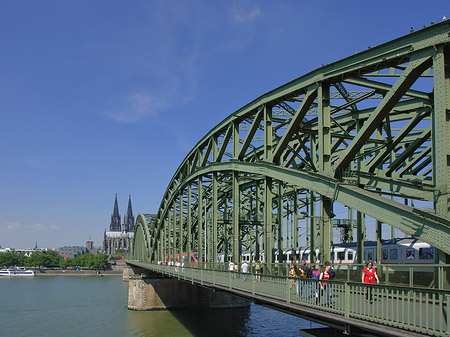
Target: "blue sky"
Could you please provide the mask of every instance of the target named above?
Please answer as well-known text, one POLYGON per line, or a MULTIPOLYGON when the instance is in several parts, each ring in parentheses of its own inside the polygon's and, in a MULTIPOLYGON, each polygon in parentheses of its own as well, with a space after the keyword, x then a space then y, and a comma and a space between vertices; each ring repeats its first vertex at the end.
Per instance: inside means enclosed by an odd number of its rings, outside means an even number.
POLYGON ((319 67, 408 33, 411 26, 417 29, 450 15, 450 4, 446 1, 378 1, 374 7, 369 1, 181 1, 69 1, 30 1, 0 1, 0 245, 4 247, 27 248, 35 245, 52 248, 67 245, 84 245, 89 238, 101 246, 104 229, 109 227, 115 192, 118 196, 120 214, 126 212, 128 194, 132 194, 133 212, 156 213, 168 182, 187 153, 206 132, 232 112, 264 93, 319 67))

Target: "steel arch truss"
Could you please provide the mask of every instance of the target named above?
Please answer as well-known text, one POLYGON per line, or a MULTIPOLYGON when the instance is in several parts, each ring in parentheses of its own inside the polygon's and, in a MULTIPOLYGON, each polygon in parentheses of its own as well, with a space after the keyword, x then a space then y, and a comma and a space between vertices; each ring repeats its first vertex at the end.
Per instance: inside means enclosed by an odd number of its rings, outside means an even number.
POLYGON ((450 24, 445 21, 320 68, 261 96, 230 115, 206 134, 187 155, 175 173, 166 190, 156 217, 155 227, 151 231, 138 227, 133 252, 148 252, 147 258, 153 261, 184 252, 197 252, 200 258, 213 263, 218 254, 231 254, 238 262, 243 248, 258 252, 264 249, 267 263, 272 262, 275 248, 294 247, 298 244, 298 220, 306 213, 311 223, 311 245, 329 246, 334 203, 338 202, 419 238, 450 254, 449 186, 450 108, 450 24), (403 200, 419 200, 430 204, 430 209, 420 209, 405 205, 403 200), (145 251, 137 248, 145 243, 145 251), (318 215, 314 206, 319 203, 318 215))

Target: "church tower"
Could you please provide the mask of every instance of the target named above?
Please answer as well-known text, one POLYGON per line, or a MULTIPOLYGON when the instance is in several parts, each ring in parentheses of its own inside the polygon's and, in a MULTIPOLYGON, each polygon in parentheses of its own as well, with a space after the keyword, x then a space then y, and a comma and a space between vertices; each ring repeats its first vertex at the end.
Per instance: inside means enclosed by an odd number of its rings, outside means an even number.
POLYGON ((124 217, 124 224, 123 228, 125 232, 134 232, 135 220, 134 216, 133 216, 131 200, 131 193, 129 196, 128 208, 127 213, 124 217))
POLYGON ((121 230, 121 218, 119 212, 118 204, 117 199, 117 192, 115 196, 115 201, 113 213, 111 217, 110 230, 111 231, 116 232, 120 232, 121 230))

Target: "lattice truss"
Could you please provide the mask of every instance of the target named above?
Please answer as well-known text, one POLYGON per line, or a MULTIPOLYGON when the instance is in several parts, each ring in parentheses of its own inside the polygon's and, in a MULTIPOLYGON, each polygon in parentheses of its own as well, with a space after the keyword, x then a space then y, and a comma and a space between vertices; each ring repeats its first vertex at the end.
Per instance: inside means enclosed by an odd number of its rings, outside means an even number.
MULTIPOLYGON (((448 219, 449 166, 450 56, 450 25, 444 22, 320 68, 261 96, 230 115, 206 134, 187 155, 170 181, 158 211, 155 227, 146 243, 150 260, 185 251, 207 252, 205 258, 213 262, 217 254, 232 254, 235 258, 244 249, 295 247, 298 243, 298 219, 304 214, 314 215, 314 206, 320 200, 328 202, 328 213, 336 201, 430 243, 450 254, 450 223, 448 219), (398 199, 425 201, 431 209, 420 209, 406 205, 398 199)), ((321 217, 330 217, 324 210, 320 210, 321 217)), ((310 238, 318 245, 327 243, 310 238)))

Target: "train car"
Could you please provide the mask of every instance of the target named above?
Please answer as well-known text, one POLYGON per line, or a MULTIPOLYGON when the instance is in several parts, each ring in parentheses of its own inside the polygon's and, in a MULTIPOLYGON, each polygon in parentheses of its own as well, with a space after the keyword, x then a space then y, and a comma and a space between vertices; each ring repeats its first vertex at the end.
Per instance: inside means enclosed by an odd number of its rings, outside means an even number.
MULTIPOLYGON (((190 259, 188 259, 188 254, 183 252, 181 261, 188 265, 194 266, 198 266, 198 256, 197 252, 191 252, 190 257, 190 259)), ((170 256, 168 255, 165 256, 165 260, 163 263, 164 265, 168 264, 172 264, 176 261, 180 261, 180 255, 176 253, 175 257, 171 254, 170 256)))
MULTIPOLYGON (((430 264, 434 263, 434 256, 435 248, 424 242, 414 238, 404 238, 400 239, 382 240, 382 261, 377 261, 377 245, 376 241, 364 241, 364 262, 381 262, 387 264, 430 264)), ((331 246, 330 262, 333 264, 354 264, 357 260, 357 243, 342 243, 331 246)), ((287 263, 298 262, 304 259, 307 263, 311 263, 311 253, 309 247, 301 247, 296 249, 290 248, 284 250, 282 261, 278 259, 278 254, 276 254, 277 262, 282 262, 287 263)), ((320 256, 319 249, 316 249, 316 262, 320 260, 320 256)))

